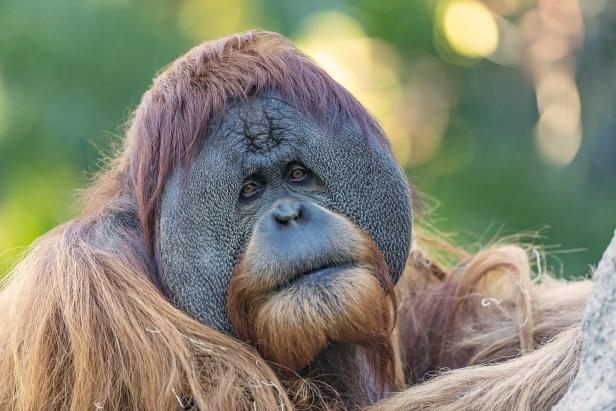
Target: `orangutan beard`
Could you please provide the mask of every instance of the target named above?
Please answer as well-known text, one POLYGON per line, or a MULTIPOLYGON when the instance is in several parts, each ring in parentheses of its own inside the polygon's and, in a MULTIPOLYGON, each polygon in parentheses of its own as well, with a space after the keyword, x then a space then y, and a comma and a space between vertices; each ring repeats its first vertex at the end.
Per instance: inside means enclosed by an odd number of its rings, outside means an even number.
POLYGON ((372 375, 354 375, 349 377, 371 380, 376 391, 382 391, 384 385, 392 385, 394 377, 394 354, 391 337, 395 316, 395 300, 392 281, 382 254, 368 234, 358 228, 354 228, 357 240, 347 255, 337 256, 337 260, 346 263, 323 268, 300 275, 282 284, 271 283, 272 277, 252 271, 251 259, 255 250, 249 247, 236 268, 230 282, 227 309, 233 330, 239 338, 253 345, 263 357, 277 367, 282 374, 355 373, 372 375), (348 366, 349 362, 357 362, 356 367, 348 366), (269 281, 260 281, 264 277, 269 281))

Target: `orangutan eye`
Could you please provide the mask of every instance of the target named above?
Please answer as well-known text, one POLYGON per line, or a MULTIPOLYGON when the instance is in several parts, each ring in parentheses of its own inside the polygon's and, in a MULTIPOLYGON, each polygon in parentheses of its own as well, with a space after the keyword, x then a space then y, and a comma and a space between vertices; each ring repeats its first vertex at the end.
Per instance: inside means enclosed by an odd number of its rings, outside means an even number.
POLYGON ((254 196, 256 194, 261 191, 262 187, 253 181, 247 181, 242 186, 240 195, 244 198, 250 198, 254 196))
POLYGON ((299 165, 294 165, 289 171, 288 175, 291 180, 295 182, 299 182, 305 179, 308 174, 308 170, 307 170, 303 167, 299 165))

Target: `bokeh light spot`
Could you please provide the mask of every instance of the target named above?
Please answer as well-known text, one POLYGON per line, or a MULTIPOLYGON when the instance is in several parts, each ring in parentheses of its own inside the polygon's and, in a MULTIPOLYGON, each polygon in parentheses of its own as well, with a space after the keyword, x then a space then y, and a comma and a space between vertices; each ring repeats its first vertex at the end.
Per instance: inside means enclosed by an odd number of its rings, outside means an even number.
POLYGON ((397 116, 401 101, 402 89, 400 78, 400 56, 390 45, 383 41, 367 37, 360 23, 351 17, 342 13, 327 11, 310 16, 302 22, 300 30, 294 39, 297 46, 310 56, 336 80, 346 88, 379 120, 390 140, 396 158, 404 166, 409 165, 411 142, 407 132, 397 116))
POLYGON ((581 110, 580 97, 573 73, 570 68, 555 66, 538 77, 536 87, 538 108, 540 113, 540 117, 535 130, 535 137, 538 150, 543 159, 552 164, 561 167, 567 166, 575 157, 580 148, 582 139, 581 110))
POLYGON ((455 52, 466 57, 476 58, 489 56, 497 49, 499 38, 498 28, 492 13, 480 2, 473 0, 450 0, 445 3, 442 13, 442 28, 446 39, 448 43, 455 52))
POLYGON ((536 128, 536 141, 539 152, 544 159, 554 165, 561 167, 567 166, 575 157, 578 152, 581 145, 582 136, 580 126, 576 119, 571 117, 571 113, 564 107, 560 106, 552 106, 541 115, 536 128))

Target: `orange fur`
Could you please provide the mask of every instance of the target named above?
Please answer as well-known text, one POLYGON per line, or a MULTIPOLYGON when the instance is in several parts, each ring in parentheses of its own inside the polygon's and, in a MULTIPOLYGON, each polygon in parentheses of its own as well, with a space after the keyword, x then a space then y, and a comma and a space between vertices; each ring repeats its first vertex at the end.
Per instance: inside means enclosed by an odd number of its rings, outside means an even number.
MULTIPOLYGON (((312 286, 279 286, 269 283, 271 277, 264 273, 254 273, 251 266, 252 244, 239 263, 230 282, 227 308, 230 320, 238 337, 253 344, 264 357, 278 367, 281 373, 289 375, 288 371, 299 372, 309 365, 322 350, 332 343, 339 343, 362 347, 370 366, 370 374, 376 381, 379 391, 396 386, 395 359, 391 336, 394 321, 395 301, 391 280, 382 254, 368 235, 355 227, 360 243, 356 267, 345 269, 324 289, 317 289, 312 286)), ((359 376, 347 375, 349 380, 359 376)))

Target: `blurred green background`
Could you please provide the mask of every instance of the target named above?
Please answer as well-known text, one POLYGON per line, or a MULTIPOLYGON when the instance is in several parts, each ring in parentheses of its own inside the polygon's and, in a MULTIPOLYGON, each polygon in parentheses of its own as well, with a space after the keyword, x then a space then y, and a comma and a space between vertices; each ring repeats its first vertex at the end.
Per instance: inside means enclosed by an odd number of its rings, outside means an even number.
POLYGON ((541 232, 536 242, 547 245, 551 255, 546 262, 555 272, 569 276, 584 275, 598 259, 616 227, 616 145, 614 115, 616 88, 614 35, 616 3, 605 0, 286 0, 43 0, 0 0, 0 276, 34 238, 77 214, 77 193, 100 166, 101 153, 121 137, 123 125, 156 72, 196 43, 255 27, 284 33, 355 94, 382 123, 391 138, 395 152, 417 189, 425 194, 424 207, 431 210, 431 218, 437 229, 457 233, 457 241, 468 244, 488 241, 497 236, 523 232, 541 232))

